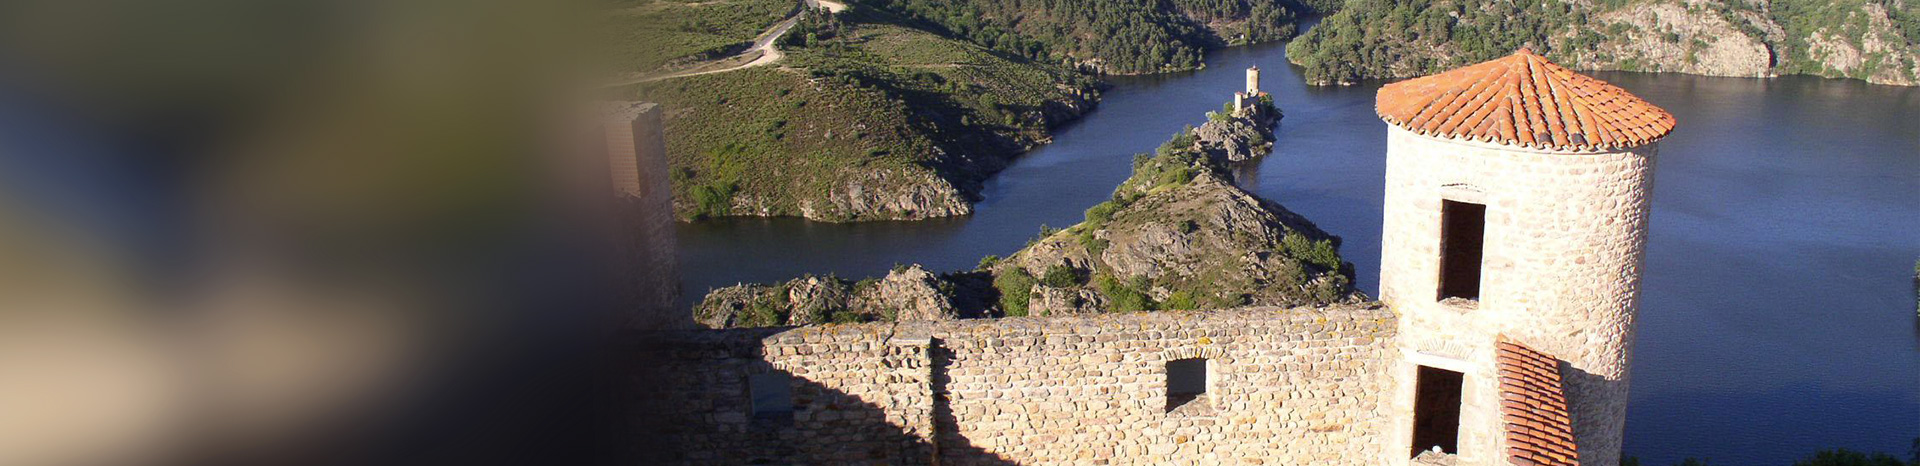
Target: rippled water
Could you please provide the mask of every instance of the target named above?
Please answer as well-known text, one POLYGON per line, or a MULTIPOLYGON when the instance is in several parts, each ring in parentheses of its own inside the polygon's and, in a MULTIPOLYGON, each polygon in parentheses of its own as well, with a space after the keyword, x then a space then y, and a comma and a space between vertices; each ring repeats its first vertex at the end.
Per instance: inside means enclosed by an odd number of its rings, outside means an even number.
MULTIPOLYGON (((1920 251, 1920 90, 1800 76, 1767 80, 1625 73, 1594 73, 1675 113, 1680 128, 1663 142, 1657 166, 1649 251, 1633 366, 1626 453, 1659 466, 1690 456, 1712 458, 1714 464, 1783 465, 1820 448, 1838 447, 1903 454, 1920 431, 1920 330, 1911 275, 1920 251)), ((793 219, 745 219, 682 225, 679 229, 688 305, 710 288, 739 282, 784 280, 803 273, 878 276, 897 263, 922 263, 935 270, 967 269, 983 256, 1015 251, 1043 225, 1069 226, 1127 176, 1131 154, 1149 151, 1185 124, 1196 124, 1244 84, 1242 70, 1257 63, 1285 113, 1274 154, 1242 173, 1242 184, 1304 215, 1345 240, 1341 253, 1358 266, 1360 288, 1371 292, 1377 287, 1386 126, 1371 111, 1378 82, 1348 87, 1306 87, 1285 61, 1283 46, 1275 44, 1216 51, 1203 71, 1115 80, 1098 111, 1058 133, 1054 143, 1034 151, 988 182, 976 214, 965 219, 828 225, 793 219)))

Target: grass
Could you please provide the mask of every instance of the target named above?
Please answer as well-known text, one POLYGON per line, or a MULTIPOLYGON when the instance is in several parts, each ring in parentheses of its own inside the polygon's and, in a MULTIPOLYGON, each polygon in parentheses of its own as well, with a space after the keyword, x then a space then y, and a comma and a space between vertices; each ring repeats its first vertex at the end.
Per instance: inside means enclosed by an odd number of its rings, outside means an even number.
POLYGON ((835 34, 783 48, 787 58, 776 65, 679 78, 633 87, 641 99, 667 103, 668 153, 674 173, 676 212, 685 219, 740 214, 735 204, 777 215, 802 215, 804 206, 812 204, 818 220, 856 220, 841 213, 825 212, 830 196, 857 182, 863 192, 898 192, 937 177, 964 191, 972 189, 1007 158, 1048 138, 1050 127, 1078 115, 1064 104, 1096 96, 1095 81, 1064 68, 1002 56, 975 45, 892 23, 879 13, 840 15, 835 34), (966 160, 945 154, 972 154, 966 160))
POLYGON ((603 30, 617 71, 650 71, 677 60, 701 60, 713 58, 744 48, 758 36, 793 10, 798 3, 788 0, 650 0, 609 13, 604 18, 603 30))

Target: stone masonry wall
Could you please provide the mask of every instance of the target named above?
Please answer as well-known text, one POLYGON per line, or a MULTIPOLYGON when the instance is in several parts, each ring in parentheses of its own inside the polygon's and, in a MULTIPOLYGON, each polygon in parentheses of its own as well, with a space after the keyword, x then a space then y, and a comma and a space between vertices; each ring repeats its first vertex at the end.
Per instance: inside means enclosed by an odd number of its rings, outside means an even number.
POLYGON ((660 433, 683 450, 682 464, 989 464, 1282 464, 1375 465, 1391 461, 1388 400, 1397 361, 1395 314, 1376 306, 1095 315, 682 332, 657 350, 666 355, 672 431, 660 433), (780 369, 793 374, 794 416, 785 423, 751 419, 745 380, 750 373, 780 369), (1207 393, 1175 409, 1168 409, 1166 362, 1195 357, 1207 359, 1207 393))
MULTIPOLYGON (((1493 353, 1499 334, 1566 361, 1562 369, 1582 464, 1617 465, 1625 414, 1628 363, 1645 241, 1654 146, 1600 153, 1558 153, 1426 137, 1390 125, 1383 233, 1381 300, 1401 313, 1401 347, 1410 362, 1399 368, 1397 408, 1411 409, 1415 364, 1425 364, 1466 373, 1460 450, 1462 464, 1494 464, 1503 454, 1493 353), (1438 302, 1442 244, 1441 205, 1443 199, 1487 205, 1480 295, 1476 304, 1438 302)), ((1395 419, 1397 430, 1411 429, 1410 419, 1395 419)))

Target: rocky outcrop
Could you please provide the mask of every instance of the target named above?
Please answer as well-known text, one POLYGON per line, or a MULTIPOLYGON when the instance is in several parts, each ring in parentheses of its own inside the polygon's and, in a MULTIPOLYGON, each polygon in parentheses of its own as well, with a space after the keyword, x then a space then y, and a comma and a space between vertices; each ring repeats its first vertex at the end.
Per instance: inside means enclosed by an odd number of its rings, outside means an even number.
POLYGON ((883 320, 911 321, 926 320, 949 320, 959 317, 952 300, 952 284, 916 264, 894 270, 872 287, 860 291, 853 301, 852 308, 865 315, 878 316, 883 320))
POLYGON ((1274 142, 1273 124, 1280 118, 1277 111, 1259 107, 1242 117, 1214 118, 1194 130, 1195 143, 1193 149, 1215 158, 1233 162, 1245 162, 1270 152, 1274 142))
POLYGON ((806 276, 778 284, 743 284, 712 290, 694 310, 696 322, 709 328, 792 326, 877 321, 947 320, 961 317, 954 300, 955 285, 946 278, 935 275, 918 265, 898 268, 879 280, 852 282, 831 276, 806 276))
MULTIPOLYGON (((872 220, 917 220, 929 218, 967 215, 972 213, 972 206, 967 197, 948 180, 927 171, 910 172, 870 171, 862 173, 846 173, 841 185, 835 186, 822 198, 801 200, 799 208, 802 216, 814 220, 837 221, 872 220)), ((843 171, 860 172, 852 169, 843 171)))
POLYGON ((1101 312, 1108 303, 1096 290, 1080 287, 1059 288, 1043 285, 1034 285, 1028 307, 1030 315, 1040 316, 1093 314, 1101 312))

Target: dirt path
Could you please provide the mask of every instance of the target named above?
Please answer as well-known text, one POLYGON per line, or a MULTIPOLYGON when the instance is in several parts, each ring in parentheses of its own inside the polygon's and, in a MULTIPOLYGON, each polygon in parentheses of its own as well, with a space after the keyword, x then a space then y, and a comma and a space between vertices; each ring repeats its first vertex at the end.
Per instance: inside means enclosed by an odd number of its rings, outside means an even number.
POLYGON ((736 55, 706 62, 681 71, 622 80, 608 84, 609 87, 657 81, 675 78, 725 72, 771 64, 785 56, 774 44, 790 30, 813 8, 824 8, 836 13, 843 11, 848 7, 844 3, 828 0, 803 0, 804 8, 798 9, 791 15, 760 35, 750 48, 736 55), (726 64, 742 61, 746 62, 730 65, 726 64))

